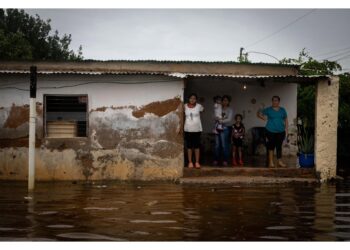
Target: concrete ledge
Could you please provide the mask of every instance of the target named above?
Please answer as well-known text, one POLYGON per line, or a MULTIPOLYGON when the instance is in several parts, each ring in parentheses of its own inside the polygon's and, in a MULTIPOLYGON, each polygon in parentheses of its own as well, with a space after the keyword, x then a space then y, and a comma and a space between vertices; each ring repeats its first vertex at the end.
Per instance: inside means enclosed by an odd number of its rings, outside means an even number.
POLYGON ((180 179, 180 184, 245 184, 249 185, 260 184, 277 184, 298 183, 316 184, 319 181, 315 178, 276 178, 274 177, 250 176, 216 176, 214 177, 186 177, 180 179))
POLYGON ((217 176, 234 177, 258 177, 258 176, 262 177, 285 178, 316 178, 316 174, 315 169, 289 168, 268 168, 246 167, 224 167, 226 168, 220 167, 211 167, 205 166, 200 169, 192 169, 184 168, 184 177, 213 177, 217 176))

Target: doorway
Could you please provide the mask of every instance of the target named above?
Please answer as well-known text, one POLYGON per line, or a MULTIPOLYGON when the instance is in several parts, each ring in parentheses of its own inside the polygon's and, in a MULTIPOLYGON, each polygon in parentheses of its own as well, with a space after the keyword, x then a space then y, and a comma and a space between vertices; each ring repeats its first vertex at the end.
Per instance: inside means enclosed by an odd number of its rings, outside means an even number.
MULTIPOLYGON (((266 152, 264 130, 265 123, 256 116, 257 110, 267 107, 271 104, 271 97, 278 94, 281 98, 281 105, 285 107, 288 113, 290 128, 289 142, 283 146, 283 154, 289 166, 295 166, 297 149, 296 138, 297 84, 286 84, 270 81, 266 81, 262 83, 260 79, 251 78, 243 79, 224 77, 191 77, 186 80, 184 91, 184 103, 187 103, 188 97, 191 93, 196 93, 198 97, 198 103, 203 104, 204 110, 201 116, 203 131, 201 135, 201 164, 204 166, 211 166, 213 161, 215 141, 215 134, 213 133, 214 123, 214 104, 213 97, 217 95, 229 95, 231 98, 230 106, 233 110, 233 114, 241 114, 243 117, 243 122, 246 132, 243 147, 243 158, 245 167, 266 167, 266 152), (295 131, 293 128, 295 122, 295 131)), ((185 166, 187 166, 187 150, 185 144, 185 166)), ((231 160, 228 165, 231 166, 231 160)))

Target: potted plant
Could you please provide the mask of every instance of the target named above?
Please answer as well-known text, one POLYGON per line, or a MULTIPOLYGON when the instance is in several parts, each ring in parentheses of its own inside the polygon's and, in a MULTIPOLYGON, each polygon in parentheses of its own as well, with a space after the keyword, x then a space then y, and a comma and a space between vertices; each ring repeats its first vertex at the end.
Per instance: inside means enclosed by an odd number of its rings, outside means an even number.
POLYGON ((298 150, 299 164, 301 168, 310 168, 314 167, 314 136, 310 131, 305 122, 299 126, 298 146, 298 150))

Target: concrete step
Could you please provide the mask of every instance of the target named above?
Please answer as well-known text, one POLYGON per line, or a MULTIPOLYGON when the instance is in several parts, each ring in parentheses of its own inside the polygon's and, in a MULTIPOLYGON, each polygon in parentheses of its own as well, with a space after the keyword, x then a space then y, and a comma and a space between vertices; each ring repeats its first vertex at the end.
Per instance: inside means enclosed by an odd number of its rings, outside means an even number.
POLYGON ((229 177, 227 176, 235 177, 239 176, 254 177, 258 176, 262 177, 295 178, 316 178, 316 174, 315 169, 291 168, 268 168, 246 167, 216 167, 202 166, 202 169, 194 169, 184 168, 184 178, 191 177, 229 177))
POLYGON ((204 177, 185 177, 180 179, 180 183, 183 184, 209 185, 243 185, 266 184, 289 184, 294 183, 313 184, 319 181, 315 178, 286 177, 282 178, 271 177, 255 176, 206 176, 204 177))

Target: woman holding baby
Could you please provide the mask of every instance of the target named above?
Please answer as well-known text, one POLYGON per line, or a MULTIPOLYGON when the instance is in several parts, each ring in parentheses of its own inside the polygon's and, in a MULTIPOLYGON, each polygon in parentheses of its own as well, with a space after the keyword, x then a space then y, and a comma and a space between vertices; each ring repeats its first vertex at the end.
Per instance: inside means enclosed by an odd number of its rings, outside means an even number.
POLYGON ((214 102, 215 102, 214 107, 215 130, 218 132, 214 132, 215 136, 215 143, 214 158, 213 165, 216 166, 219 164, 221 153, 223 153, 222 165, 227 167, 230 156, 231 148, 231 131, 232 127, 233 111, 230 106, 231 96, 225 95, 221 97, 215 97, 214 102))

